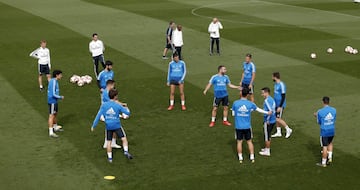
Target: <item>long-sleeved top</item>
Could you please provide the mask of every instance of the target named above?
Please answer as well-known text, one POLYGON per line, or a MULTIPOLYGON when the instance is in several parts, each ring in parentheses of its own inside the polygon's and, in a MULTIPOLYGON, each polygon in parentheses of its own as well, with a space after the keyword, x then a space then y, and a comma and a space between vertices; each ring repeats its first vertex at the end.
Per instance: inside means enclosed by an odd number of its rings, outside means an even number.
POLYGON ((223 29, 223 26, 222 25, 219 21, 215 23, 212 22, 209 24, 208 31, 210 33, 210 37, 213 38, 220 38, 220 34, 219 30, 222 29, 223 29))
POLYGON ((50 59, 50 52, 48 48, 43 48, 41 47, 37 49, 32 52, 31 52, 29 56, 33 57, 37 59, 38 59, 38 64, 45 65, 49 64, 49 68, 51 66, 50 59))
POLYGON ((58 81, 56 78, 52 78, 49 82, 48 87, 48 104, 56 104, 58 99, 60 99, 63 97, 59 95, 61 94, 60 93, 58 81))
POLYGON ((92 40, 89 44, 89 50, 92 54, 92 57, 96 57, 97 56, 102 55, 105 50, 105 48, 103 42, 101 40, 97 40, 97 41, 92 40))
POLYGON ((183 38, 182 31, 180 31, 176 29, 177 30, 173 31, 172 38, 172 43, 173 43, 175 47, 179 47, 183 46, 183 38))

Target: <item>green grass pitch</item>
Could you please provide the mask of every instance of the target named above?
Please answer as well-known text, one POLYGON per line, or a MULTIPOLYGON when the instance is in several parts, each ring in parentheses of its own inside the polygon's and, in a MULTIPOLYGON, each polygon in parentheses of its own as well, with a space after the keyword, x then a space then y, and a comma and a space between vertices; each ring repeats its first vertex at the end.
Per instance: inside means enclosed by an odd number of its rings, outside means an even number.
MULTIPOLYGON (((1 41, 0 72, 0 189, 172 189, 318 189, 357 189, 360 167, 359 128, 360 56, 347 54, 343 50, 347 44, 360 49, 360 5, 348 0, 226 0, 219 1, 211 0, 45 0, 0 0, 1 41), (203 89, 219 64, 224 64, 233 83, 238 83, 241 76, 241 64, 247 52, 252 52, 257 69, 255 102, 262 105, 259 89, 265 86, 273 87, 271 72, 280 71, 288 89, 285 118, 294 131, 290 139, 273 139, 271 157, 266 158, 256 155, 256 163, 238 165, 233 128, 223 126, 218 122, 215 128, 208 128, 211 111, 212 94, 202 95, 203 89), (114 152, 114 163, 108 165, 103 147, 103 123, 91 134, 90 127, 100 103, 100 97, 95 83, 79 88, 69 82, 70 75, 93 75, 91 56, 88 51, 88 43, 93 32, 97 32, 106 45, 105 57, 114 61, 115 78, 122 100, 128 103, 132 111, 132 117, 123 123, 127 133, 134 160, 128 161, 119 149, 114 152), (36 78, 37 63, 27 55, 38 46, 40 39, 46 39, 51 52, 53 68, 63 69, 64 75, 59 87, 66 100, 60 102, 59 122, 65 129, 57 140, 47 137, 47 116, 46 93, 39 92, 36 78), (167 61, 161 60, 166 26, 171 19, 183 25, 184 43, 183 54, 188 70, 185 89, 188 111, 181 112, 178 100, 174 111, 167 111, 169 89, 166 84, 167 61), (319 168, 314 165, 320 158, 319 129, 312 115, 321 105, 320 98, 325 95, 331 96, 332 104, 338 111, 337 130, 335 139, 334 162, 329 168, 319 168), (225 27, 221 33, 222 56, 208 56, 209 37, 206 28, 214 16, 219 17, 225 27), (102 178, 106 175, 115 175, 116 179, 108 182, 102 178), (327 47, 335 49, 333 54, 326 54, 327 47), (317 59, 309 59, 312 52, 317 53, 317 59)), ((256 153, 263 146, 262 115, 253 113, 254 144, 256 153)), ((238 90, 230 90, 230 100, 234 101, 238 96, 238 90)), ((222 117, 219 111, 218 120, 222 117)))

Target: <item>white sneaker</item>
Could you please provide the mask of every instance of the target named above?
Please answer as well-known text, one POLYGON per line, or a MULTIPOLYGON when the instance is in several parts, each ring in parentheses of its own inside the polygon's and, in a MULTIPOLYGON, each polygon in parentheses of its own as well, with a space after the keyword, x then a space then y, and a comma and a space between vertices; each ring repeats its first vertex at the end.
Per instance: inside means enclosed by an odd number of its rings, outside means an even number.
POLYGON ((58 138, 59 136, 57 134, 53 133, 54 134, 49 134, 49 137, 58 138))
POLYGON ((113 148, 121 149, 122 147, 119 145, 115 143, 112 143, 111 146, 113 148))
POLYGON ((260 151, 259 154, 263 156, 270 156, 270 152, 268 151, 260 151))
POLYGON ((285 138, 289 138, 290 137, 292 133, 292 129, 290 129, 286 131, 286 135, 285 138))
POLYGON ((280 137, 282 137, 282 134, 280 133, 276 133, 270 136, 273 138, 280 137))

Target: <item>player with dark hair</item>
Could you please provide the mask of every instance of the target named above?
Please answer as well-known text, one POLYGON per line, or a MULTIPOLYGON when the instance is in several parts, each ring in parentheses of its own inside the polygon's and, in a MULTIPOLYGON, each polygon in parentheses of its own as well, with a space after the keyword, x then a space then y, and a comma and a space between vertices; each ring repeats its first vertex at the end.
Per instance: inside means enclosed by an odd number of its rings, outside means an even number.
POLYGON ((276 110, 277 132, 271 136, 274 137, 281 137, 282 135, 281 130, 281 126, 283 126, 286 130, 286 134, 285 138, 289 138, 291 136, 292 132, 292 130, 282 118, 284 109, 285 109, 286 105, 286 86, 284 82, 280 80, 280 73, 278 72, 274 72, 272 76, 273 81, 275 82, 274 87, 274 98, 276 105, 276 110))
POLYGON ((168 57, 166 57, 168 50, 171 49, 174 54, 175 52, 175 51, 172 41, 172 37, 173 31, 175 28, 175 24, 172 20, 171 22, 170 20, 169 25, 166 31, 166 43, 163 53, 162 59, 168 59, 168 57))
POLYGON ((332 163, 333 149, 333 141, 335 133, 335 129, 336 115, 337 114, 336 109, 330 106, 329 107, 330 102, 330 98, 326 96, 325 95, 322 99, 323 104, 323 108, 319 109, 318 111, 313 114, 317 118, 317 122, 320 126, 320 142, 322 149, 322 158, 321 163, 317 163, 318 166, 325 167, 329 164, 332 163))
POLYGON ((174 109, 174 99, 175 89, 177 85, 179 87, 181 102, 181 108, 184 112, 186 109, 185 102, 184 85, 184 81, 186 74, 186 66, 185 62, 179 59, 179 55, 175 52, 173 56, 173 60, 169 63, 167 79, 167 85, 170 86, 170 104, 168 108, 169 111, 174 109))
POLYGON ((105 65, 103 52, 105 51, 105 47, 102 41, 98 39, 98 35, 97 33, 93 33, 92 36, 92 40, 89 44, 89 50, 92 55, 92 56, 94 67, 95 76, 98 77, 99 72, 98 65, 99 67, 99 62, 101 63, 103 68, 105 68, 105 65))
POLYGON ((249 52, 248 54, 246 54, 245 62, 243 64, 243 72, 241 77, 240 86, 243 88, 247 88, 251 91, 249 93, 250 99, 253 103, 254 101, 254 94, 253 96, 254 90, 254 83, 256 70, 255 65, 252 61, 252 56, 249 52))
POLYGON ((129 153, 128 149, 128 143, 124 129, 122 127, 119 115, 122 114, 130 115, 130 113, 129 109, 124 107, 120 104, 117 101, 118 94, 117 90, 113 89, 112 88, 109 92, 110 101, 103 104, 101 106, 94 120, 93 124, 90 131, 94 131, 94 129, 97 125, 100 119, 101 115, 104 115, 107 134, 107 152, 108 160, 111 164, 112 162, 112 149, 111 145, 112 139, 114 132, 120 138, 121 138, 123 144, 124 154, 128 159, 132 159, 133 158, 131 154, 129 153))
POLYGON ((271 135, 271 132, 274 127, 276 123, 276 118, 275 103, 274 99, 270 96, 270 88, 266 87, 265 87, 261 89, 261 94, 264 99, 263 108, 266 111, 270 113, 264 114, 264 134, 265 144, 265 148, 261 149, 262 150, 258 153, 261 155, 266 156, 270 156, 271 135))
POLYGON ((48 123, 49 131, 49 136, 55 138, 59 136, 53 132, 56 131, 62 131, 62 127, 58 125, 57 124, 58 103, 59 98, 60 99, 64 99, 64 96, 61 96, 60 93, 58 81, 62 78, 62 71, 58 70, 54 70, 56 71, 53 71, 53 78, 49 81, 48 88, 48 94, 47 92, 48 97, 49 115, 48 123))
POLYGON ((40 43, 40 47, 32 52, 30 54, 31 57, 38 59, 38 72, 39 74, 38 79, 40 91, 43 91, 44 89, 42 81, 42 76, 45 75, 46 75, 48 81, 50 81, 51 77, 50 72, 51 67, 50 54, 50 50, 46 47, 47 43, 46 40, 41 40, 40 43))
POLYGON ((256 111, 265 114, 271 114, 270 110, 269 112, 263 110, 259 108, 252 102, 247 99, 247 97, 249 93, 249 89, 245 88, 244 87, 241 91, 241 99, 234 102, 232 108, 232 115, 234 116, 235 122, 235 127, 236 131, 235 132, 237 143, 237 149, 239 162, 241 163, 243 162, 242 147, 242 143, 245 139, 248 145, 250 156, 250 160, 253 164, 255 162, 254 153, 254 146, 252 142, 253 134, 252 136, 251 119, 251 112, 256 111))
POLYGON ((99 73, 98 77, 97 78, 97 83, 99 88, 101 93, 106 87, 106 82, 111 79, 111 81, 114 77, 114 72, 112 70, 113 63, 109 60, 108 59, 105 63, 105 69, 99 73))
POLYGON ((218 68, 218 72, 217 74, 212 76, 203 93, 205 95, 212 85, 213 86, 214 92, 214 97, 212 113, 211 121, 209 125, 209 127, 214 127, 217 113, 218 106, 219 107, 221 103, 223 107, 223 125, 230 126, 231 126, 231 124, 228 120, 228 111, 229 101, 227 89, 227 85, 231 88, 237 89, 241 88, 232 84, 228 76, 226 75, 225 75, 227 71, 225 66, 221 65, 218 68))

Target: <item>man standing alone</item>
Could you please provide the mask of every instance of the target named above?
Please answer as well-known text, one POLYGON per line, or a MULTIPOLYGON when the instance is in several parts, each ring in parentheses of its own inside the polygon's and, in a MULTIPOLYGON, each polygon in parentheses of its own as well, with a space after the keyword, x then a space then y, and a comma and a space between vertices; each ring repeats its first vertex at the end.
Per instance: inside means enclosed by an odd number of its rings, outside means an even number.
POLYGON ((105 65, 103 53, 105 50, 105 49, 104 45, 102 41, 98 39, 98 34, 96 33, 95 32, 92 36, 92 40, 89 44, 89 51, 91 52, 94 65, 94 69, 95 75, 97 78, 99 73, 98 65, 99 67, 99 62, 101 63, 103 68, 105 68, 105 65))
POLYGON ((208 31, 210 34, 210 55, 213 55, 213 49, 214 43, 215 41, 217 48, 217 52, 219 56, 220 54, 220 34, 219 30, 222 29, 223 29, 223 27, 221 23, 217 18, 213 18, 213 21, 209 24, 208 31))

